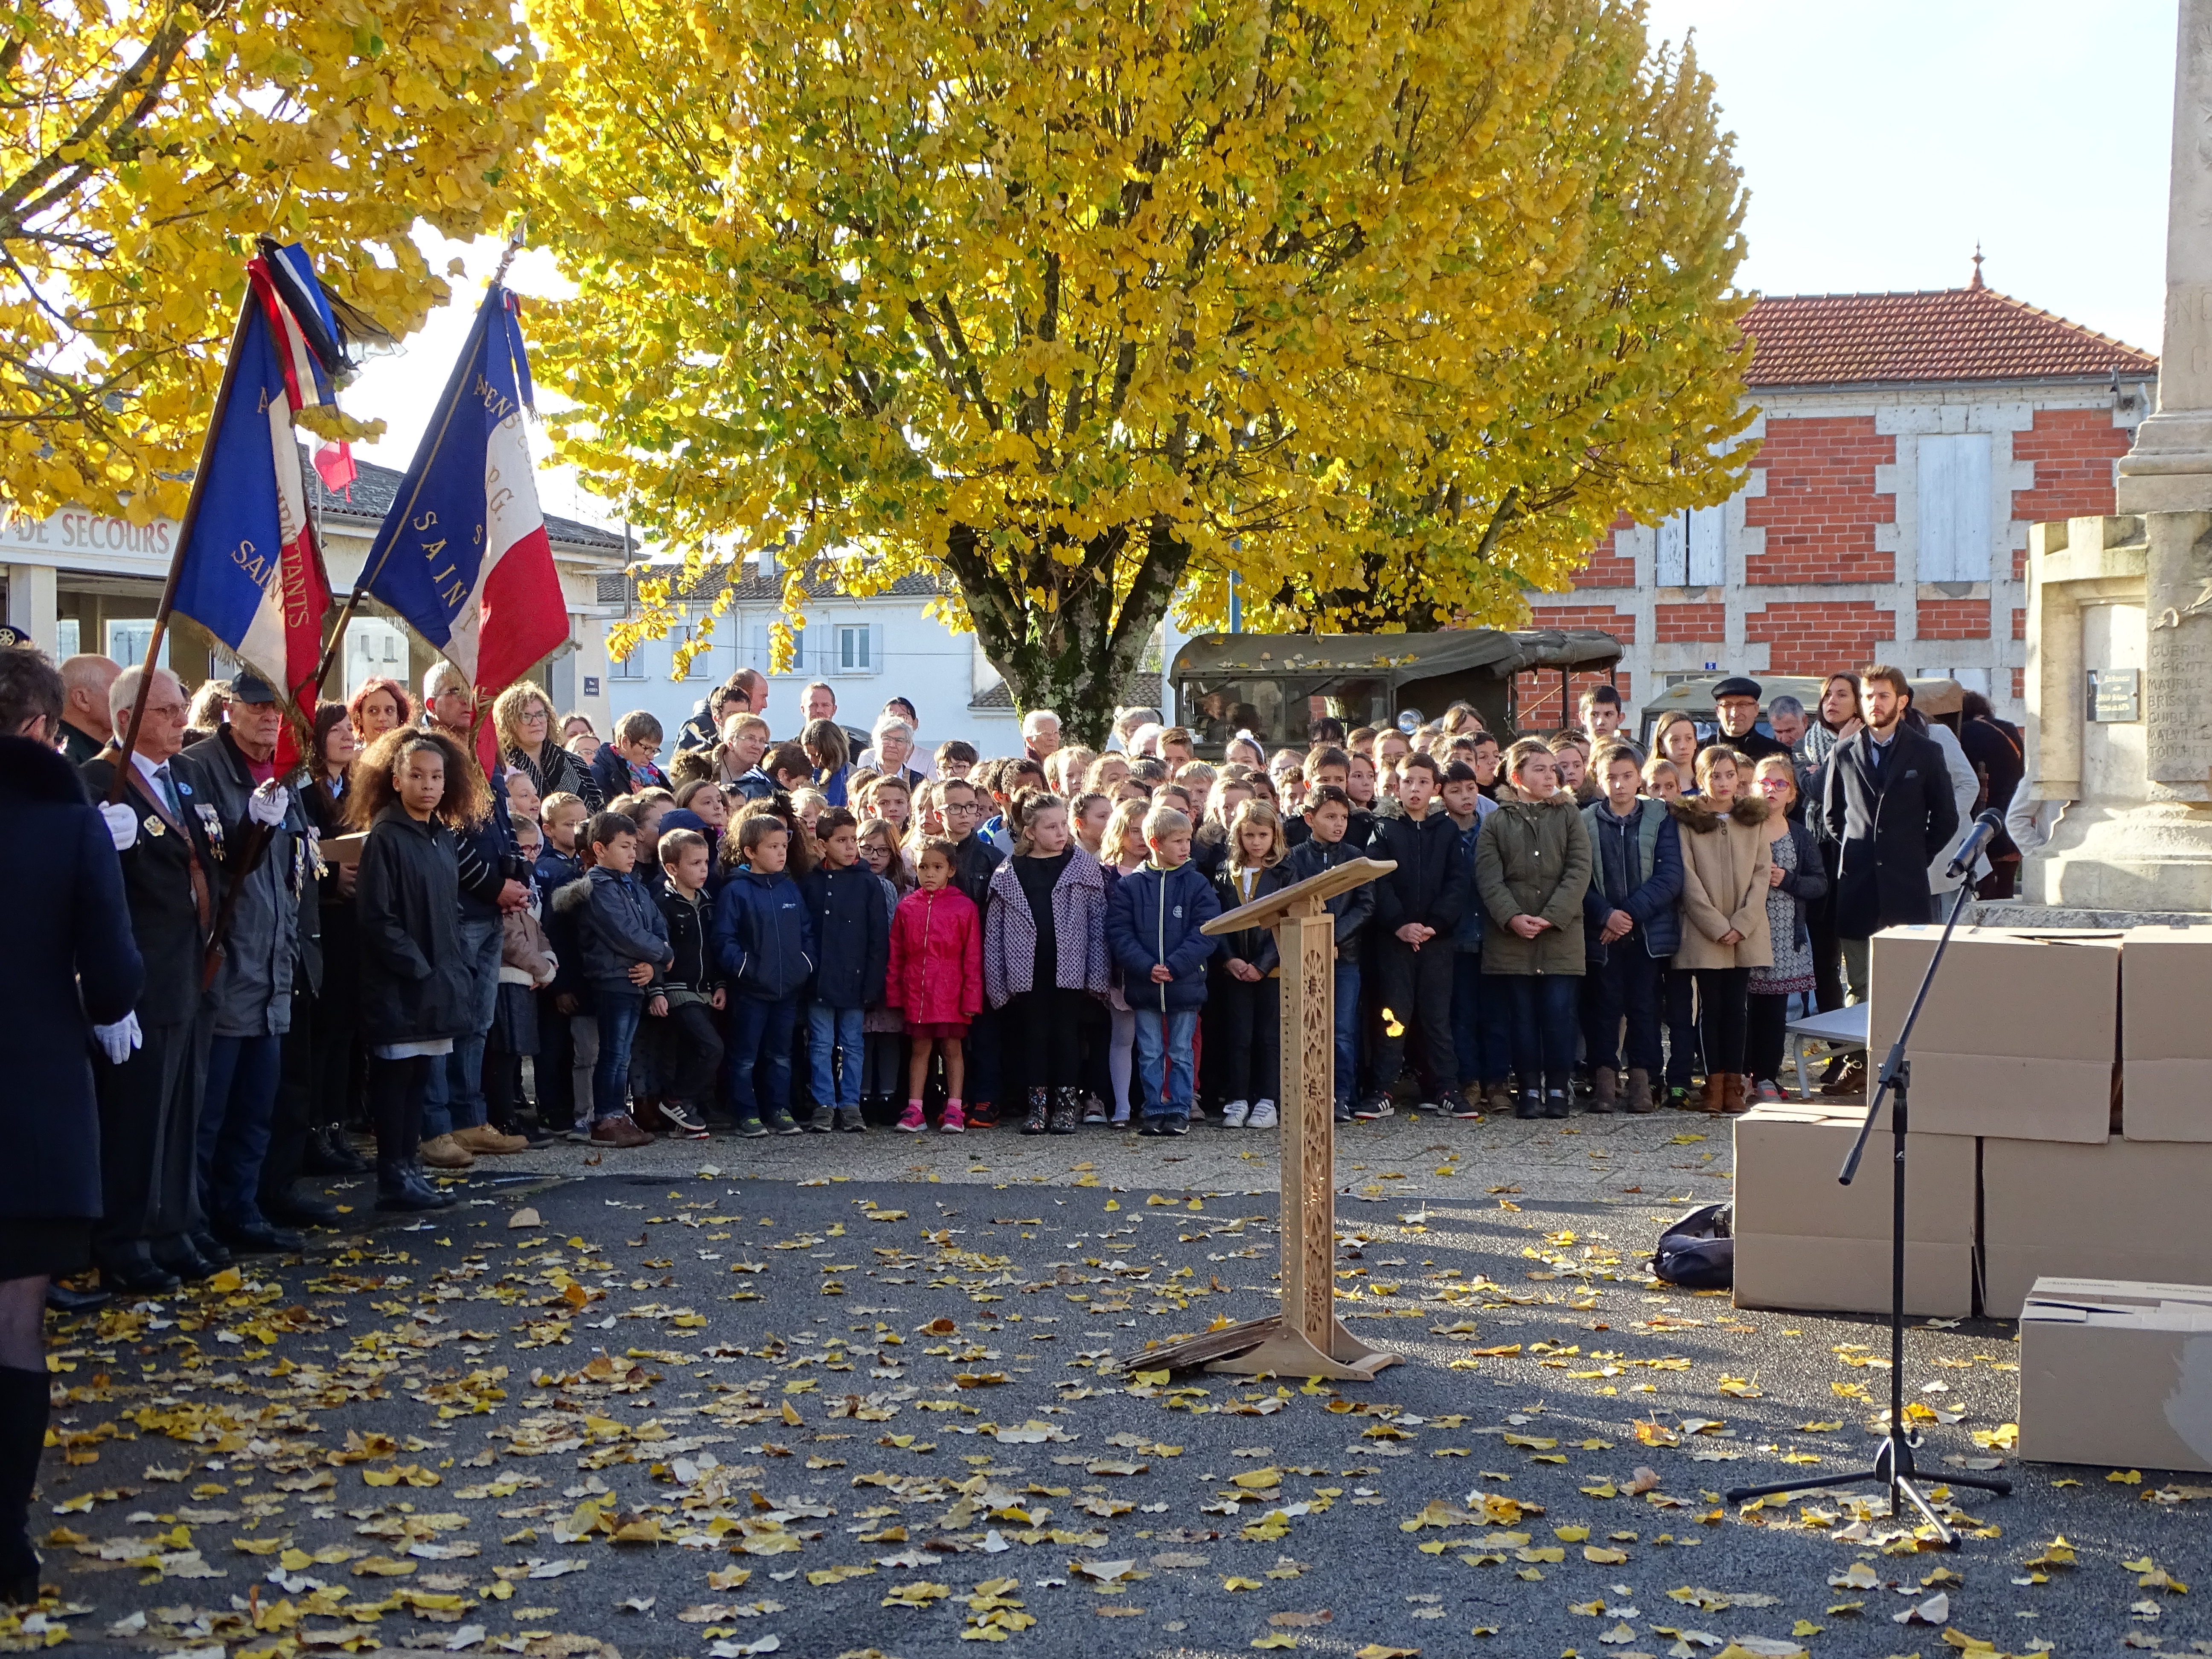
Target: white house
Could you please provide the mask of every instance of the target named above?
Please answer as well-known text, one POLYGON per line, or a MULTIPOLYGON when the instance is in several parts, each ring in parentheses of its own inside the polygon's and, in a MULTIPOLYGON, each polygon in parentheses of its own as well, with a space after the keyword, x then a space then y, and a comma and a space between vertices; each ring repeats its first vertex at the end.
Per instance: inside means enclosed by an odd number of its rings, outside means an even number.
MULTIPOLYGON (((909 574, 869 599, 851 598, 827 580, 811 580, 798 653, 789 672, 771 675, 768 717, 778 737, 796 733, 802 687, 820 679, 835 690, 841 724, 867 729, 890 697, 902 696, 916 707, 925 749, 957 738, 971 742, 986 757, 1018 749, 1018 722, 1010 691, 973 635, 957 634, 924 611, 940 590, 934 577, 909 574)), ((644 641, 624 660, 610 664, 608 694, 614 714, 641 708, 655 714, 671 735, 714 688, 742 665, 769 672, 769 627, 780 616, 782 576, 748 558, 741 568, 731 607, 708 629, 708 647, 692 659, 684 680, 671 678, 675 649, 690 635, 680 629, 664 640, 644 641)), ((598 580, 600 608, 617 617, 635 612, 635 574, 606 574, 598 580)), ((684 598, 686 625, 702 625, 708 608, 733 574, 727 568, 708 572, 684 598)), ((1132 679, 1148 702, 1159 696, 1160 677, 1157 669, 1132 679)))

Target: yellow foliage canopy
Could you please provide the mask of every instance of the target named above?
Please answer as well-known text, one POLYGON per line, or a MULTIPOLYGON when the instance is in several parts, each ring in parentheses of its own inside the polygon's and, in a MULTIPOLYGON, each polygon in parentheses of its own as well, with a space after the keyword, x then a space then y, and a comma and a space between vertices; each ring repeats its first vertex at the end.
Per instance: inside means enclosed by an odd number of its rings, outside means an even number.
MULTIPOLYGON (((1741 479, 1740 188, 1701 74, 1647 47, 1639 9, 1593 0, 1324 0, 1289 9, 1250 0, 1043 0, 915 6, 899 0, 635 0, 621 11, 540 3, 532 22, 566 76, 532 224, 580 289, 540 337, 539 366, 578 406, 560 428, 560 455, 700 568, 763 544, 786 547, 787 611, 799 610, 810 559, 862 595, 917 568, 937 573, 1025 707, 1052 704, 1086 738, 1179 588, 1198 621, 1221 612, 1235 571, 1254 622, 1365 629, 1519 618, 1525 586, 1562 585, 1608 523, 1723 500, 1741 479)), ((665 633, 677 585, 659 585, 635 632, 665 633)))
POLYGON ((244 0, 222 6, 174 1, 44 0, 13 9, 0 48, 0 507, 38 516, 70 503, 145 518, 180 510, 257 233, 307 245, 327 285, 397 333, 411 332, 449 293, 406 233, 420 219, 449 236, 472 237, 515 206, 515 162, 538 128, 535 49, 507 8, 447 0, 244 0))

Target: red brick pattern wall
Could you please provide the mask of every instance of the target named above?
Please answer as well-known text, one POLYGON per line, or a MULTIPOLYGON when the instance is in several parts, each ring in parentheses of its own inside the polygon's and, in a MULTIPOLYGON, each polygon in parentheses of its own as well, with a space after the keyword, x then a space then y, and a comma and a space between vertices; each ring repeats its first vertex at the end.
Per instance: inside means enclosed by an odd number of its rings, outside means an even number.
POLYGON ((1839 670, 1853 670, 1870 661, 1877 641, 1895 637, 1895 613, 1863 600, 1845 602, 1775 603, 1746 615, 1747 642, 1769 646, 1768 672, 1778 674, 1819 675, 1839 670))
POLYGON ((1725 605, 1720 602, 1704 603, 1660 604, 1654 606, 1656 641, 1660 643, 1720 643, 1725 641, 1725 605))
POLYGON ((1895 462, 1895 438, 1877 434, 1873 416, 1769 419, 1755 466, 1765 474, 1765 494, 1746 498, 1746 526, 1765 531, 1765 552, 1747 561, 1747 580, 1751 585, 1889 581, 1894 578, 1892 556, 1876 550, 1875 526, 1895 520, 1895 495, 1875 493, 1875 467, 1895 462))
POLYGON ((1540 601, 1532 604, 1529 626, 1535 629, 1595 629, 1610 633, 1625 646, 1634 643, 1635 617, 1632 613, 1601 605, 1547 604, 1540 601))
MULTIPOLYGON (((2012 519, 2029 524, 2080 516, 2110 515, 2115 511, 2113 461, 2128 452, 2132 438, 2129 429, 2114 426, 2107 409, 2042 410, 2035 411, 2032 429, 2013 434, 2012 459, 2035 464, 2033 488, 2013 492, 2012 519)), ((2025 575, 2025 547, 2014 551, 2014 575, 2016 580, 2025 575)))
POLYGON ((2027 611, 2025 607, 2014 607, 2011 613, 2012 623, 2011 638, 2016 641, 2024 641, 2027 611))
POLYGON ((1618 551, 1617 533, 1632 528, 1635 520, 1624 512, 1613 523, 1591 551, 1588 564, 1572 579, 1575 588, 1633 587, 1636 584, 1635 563, 1632 553, 1618 551))
MULTIPOLYGON (((1547 734, 1573 724, 1582 693, 1589 686, 1608 683, 1608 675, 1602 672, 1576 672, 1570 674, 1566 696, 1563 701, 1560 677, 1557 671, 1534 671, 1518 675, 1515 687, 1521 730, 1547 734)), ((1624 670, 1613 678, 1626 706, 1633 711, 1632 675, 1624 670)))
POLYGON ((1990 606, 1987 599, 1936 599, 1919 602, 1917 636, 1922 641, 1950 640, 1980 640, 1990 637, 1990 606))

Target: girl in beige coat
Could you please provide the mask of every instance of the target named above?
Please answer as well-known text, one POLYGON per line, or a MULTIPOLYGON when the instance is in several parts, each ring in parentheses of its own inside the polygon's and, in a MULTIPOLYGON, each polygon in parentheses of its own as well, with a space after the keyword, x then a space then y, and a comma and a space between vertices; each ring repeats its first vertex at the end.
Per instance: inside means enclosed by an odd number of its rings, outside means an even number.
POLYGON ((1746 1109, 1745 1057, 1750 970, 1772 964, 1766 909, 1771 856, 1765 825, 1770 809, 1765 800, 1749 788, 1750 763, 1733 750, 1714 745, 1699 753, 1695 765, 1700 795, 1668 802, 1680 828, 1684 867, 1681 942, 1674 963, 1693 973, 1700 1001, 1707 1079, 1701 1110, 1736 1114, 1746 1109))

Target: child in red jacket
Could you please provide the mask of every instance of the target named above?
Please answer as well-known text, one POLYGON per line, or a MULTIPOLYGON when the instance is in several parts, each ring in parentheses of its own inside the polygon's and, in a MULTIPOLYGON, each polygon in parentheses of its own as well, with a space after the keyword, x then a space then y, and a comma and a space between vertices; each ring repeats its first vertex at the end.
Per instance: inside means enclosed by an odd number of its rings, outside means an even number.
POLYGON ((949 1099, 938 1125, 943 1133, 962 1133, 966 1127, 961 1096, 964 1080, 963 1041, 970 1021, 983 1007, 981 917, 975 903, 952 884, 957 850, 947 841, 933 839, 924 843, 918 863, 918 886, 900 902, 891 922, 885 1006, 902 1011, 910 1046, 909 1098, 896 1128, 912 1133, 925 1130, 922 1095, 933 1049, 942 1046, 949 1099))

